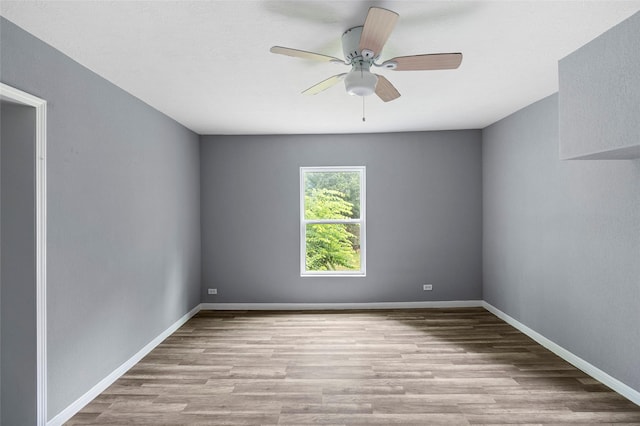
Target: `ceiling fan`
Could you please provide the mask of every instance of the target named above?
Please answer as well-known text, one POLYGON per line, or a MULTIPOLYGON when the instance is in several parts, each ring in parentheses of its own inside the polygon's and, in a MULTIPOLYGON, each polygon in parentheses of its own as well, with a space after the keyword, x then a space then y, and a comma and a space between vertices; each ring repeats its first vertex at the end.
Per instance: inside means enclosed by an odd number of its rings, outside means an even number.
POLYGON ((449 53, 425 54, 395 57, 380 63, 375 62, 379 59, 383 47, 390 35, 399 16, 396 12, 377 7, 370 7, 364 25, 351 28, 344 32, 342 36, 342 43, 345 60, 322 54, 278 46, 274 46, 269 50, 273 53, 306 59, 350 65, 352 68, 350 72, 337 74, 301 92, 306 95, 314 95, 327 89, 344 80, 347 93, 359 96, 368 96, 374 93, 385 102, 391 101, 401 96, 398 90, 384 76, 370 72, 372 66, 398 71, 425 70, 441 70, 458 68, 462 60, 462 53, 449 53))

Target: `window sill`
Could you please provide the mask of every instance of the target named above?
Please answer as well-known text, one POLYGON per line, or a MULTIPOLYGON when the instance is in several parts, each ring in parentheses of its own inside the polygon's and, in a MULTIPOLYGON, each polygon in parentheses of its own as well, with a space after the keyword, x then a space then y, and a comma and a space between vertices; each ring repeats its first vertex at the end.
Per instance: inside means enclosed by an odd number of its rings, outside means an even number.
POLYGON ((302 278, 362 278, 366 277, 366 273, 341 274, 337 274, 329 273, 325 274, 321 273, 304 273, 299 276, 302 278))

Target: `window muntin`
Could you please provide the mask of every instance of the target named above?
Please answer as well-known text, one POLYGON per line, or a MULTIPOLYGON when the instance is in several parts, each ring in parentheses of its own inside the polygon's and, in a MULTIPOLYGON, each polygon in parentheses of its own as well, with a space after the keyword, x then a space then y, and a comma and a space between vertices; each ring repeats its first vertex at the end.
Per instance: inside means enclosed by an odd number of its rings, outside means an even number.
POLYGON ((300 167, 300 194, 301 276, 365 276, 366 267, 365 244, 366 239, 365 224, 365 167, 300 167))

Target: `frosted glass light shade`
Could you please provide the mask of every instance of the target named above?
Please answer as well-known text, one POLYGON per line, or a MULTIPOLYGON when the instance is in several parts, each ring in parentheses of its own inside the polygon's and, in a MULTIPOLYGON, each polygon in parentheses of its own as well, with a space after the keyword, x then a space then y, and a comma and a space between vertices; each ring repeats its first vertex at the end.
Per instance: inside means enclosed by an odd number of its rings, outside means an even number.
POLYGON ((368 96, 373 94, 378 80, 376 75, 364 69, 353 69, 345 78, 345 85, 347 93, 351 95, 364 96, 368 96))

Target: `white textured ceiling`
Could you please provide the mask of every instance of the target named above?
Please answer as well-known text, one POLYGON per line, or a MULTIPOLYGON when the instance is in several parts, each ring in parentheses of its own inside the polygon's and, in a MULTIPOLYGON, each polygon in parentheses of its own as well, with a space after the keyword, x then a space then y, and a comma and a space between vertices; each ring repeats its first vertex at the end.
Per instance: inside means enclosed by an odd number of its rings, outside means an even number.
POLYGON ((558 90, 557 61, 639 10, 640 1, 244 1, 1 1, 0 14, 115 84, 200 134, 284 134, 385 132, 482 128, 558 90), (464 58, 459 70, 445 71, 400 72, 377 69, 399 89, 402 97, 386 104, 374 96, 366 98, 366 122, 362 122, 362 98, 347 95, 341 83, 315 96, 303 96, 299 92, 332 75, 348 71, 349 67, 326 63, 318 63, 269 53, 270 46, 279 45, 341 57, 340 37, 344 30, 363 23, 369 7, 375 5, 396 11, 401 16, 380 58, 424 53, 463 52, 464 58))

